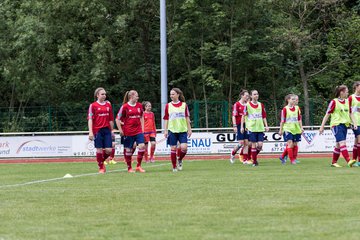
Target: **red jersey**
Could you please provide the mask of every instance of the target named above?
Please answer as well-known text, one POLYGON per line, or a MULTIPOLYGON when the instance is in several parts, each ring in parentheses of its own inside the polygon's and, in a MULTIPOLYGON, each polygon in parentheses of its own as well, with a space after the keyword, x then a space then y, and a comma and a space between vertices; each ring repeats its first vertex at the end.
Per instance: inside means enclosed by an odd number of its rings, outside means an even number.
POLYGON ((107 128, 111 129, 110 122, 110 121, 114 121, 114 117, 111 103, 108 101, 106 101, 102 103, 97 102, 90 104, 88 111, 88 115, 87 120, 92 119, 93 121, 93 125, 92 130, 94 135, 102 128, 107 128))
MULTIPOLYGON (((165 113, 163 114, 165 114, 163 118, 165 120, 169 120, 169 113, 168 109, 169 109, 168 105, 171 104, 174 106, 172 107, 177 107, 177 108, 182 106, 183 102, 179 101, 181 102, 179 102, 175 104, 171 102, 166 104, 165 109, 165 113)), ((188 109, 188 106, 186 106, 185 115, 185 117, 189 117, 190 115, 190 113, 188 109)))
POLYGON ((243 106, 243 104, 241 104, 238 100, 233 106, 232 116, 234 116, 236 120, 236 125, 237 125, 241 124, 241 120, 242 118, 245 114, 246 102, 243 106))
POLYGON ((125 136, 134 136, 143 132, 140 119, 143 117, 143 109, 141 104, 137 102, 134 107, 132 106, 128 103, 123 104, 119 111, 117 115, 117 119, 123 122, 124 124, 122 127, 125 136))
POLYGON ((146 134, 152 133, 156 133, 155 117, 153 112, 144 112, 144 133, 148 133, 146 134))
MULTIPOLYGON (((267 117, 266 115, 266 111, 263 103, 259 103, 261 104, 262 112, 262 117, 263 119, 267 117)), ((258 104, 254 104, 251 102, 249 102, 250 106, 255 109, 258 108, 258 104)), ((244 115, 247 115, 248 114, 247 110, 247 106, 245 104, 244 111, 244 115)))
MULTIPOLYGON (((286 107, 284 107, 281 112, 281 122, 285 123, 286 122, 286 118, 287 114, 286 107)), ((298 121, 301 121, 302 119, 301 115, 301 111, 299 107, 298 116, 298 121)), ((293 108, 289 108, 290 111, 294 112, 296 110, 296 106, 291 107, 293 108)))

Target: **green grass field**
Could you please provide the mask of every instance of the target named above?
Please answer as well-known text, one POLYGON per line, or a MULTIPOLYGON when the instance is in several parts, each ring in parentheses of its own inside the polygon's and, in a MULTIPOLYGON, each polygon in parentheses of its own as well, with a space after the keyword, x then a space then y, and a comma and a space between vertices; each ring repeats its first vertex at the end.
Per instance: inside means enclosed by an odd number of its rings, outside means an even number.
POLYGON ((298 166, 280 165, 278 160, 262 160, 259 167, 244 166, 237 162, 233 166, 227 161, 189 161, 184 163, 184 171, 176 173, 171 172, 170 162, 158 162, 154 164, 144 164, 147 174, 128 174, 123 163, 111 166, 105 175, 91 174, 97 171, 95 163, 4 164, 0 164, 0 240, 27 239, 293 239, 360 239, 360 168, 331 168, 327 159, 304 159, 298 166), (66 179, 61 178, 68 173, 75 177, 66 179))

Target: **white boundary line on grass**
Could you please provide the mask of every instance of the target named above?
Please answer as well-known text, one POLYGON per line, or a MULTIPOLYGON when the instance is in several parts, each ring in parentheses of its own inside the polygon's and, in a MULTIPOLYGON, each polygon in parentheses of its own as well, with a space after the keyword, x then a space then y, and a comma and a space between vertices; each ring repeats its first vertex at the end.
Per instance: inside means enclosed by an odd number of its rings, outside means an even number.
MULTIPOLYGON (((35 184, 42 183, 51 182, 76 178, 88 176, 100 175, 104 175, 103 174, 97 173, 89 173, 85 174, 75 175, 69 178, 66 178, 62 177, 49 179, 39 180, 22 183, 15 184, 5 185, 0 186, 0 189, 13 187, 17 187, 35 184)), ((150 166, 145 167, 147 168, 159 167, 162 166, 169 165, 172 163, 163 163, 161 164, 154 165, 150 166)), ((123 172, 127 171, 127 168, 123 169, 122 169, 107 171, 107 173, 118 172, 123 172)))

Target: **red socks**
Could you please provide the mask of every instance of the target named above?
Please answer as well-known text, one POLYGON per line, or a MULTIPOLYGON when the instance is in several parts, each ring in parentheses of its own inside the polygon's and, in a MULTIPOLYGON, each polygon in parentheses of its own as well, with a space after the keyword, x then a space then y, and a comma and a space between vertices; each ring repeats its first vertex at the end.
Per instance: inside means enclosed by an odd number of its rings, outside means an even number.
POLYGON ((140 167, 141 165, 142 160, 145 152, 145 149, 140 149, 138 150, 137 161, 137 167, 140 167))
POLYGON ((132 153, 130 152, 126 152, 128 151, 124 150, 125 152, 125 158, 128 168, 128 170, 132 168, 132 153))
POLYGON ((252 147, 249 146, 248 149, 248 154, 247 159, 249 160, 253 159, 251 158, 252 152, 252 147))
POLYGON ((360 144, 357 144, 357 158, 352 158, 356 160, 360 157, 360 144))
POLYGON ((103 157, 104 162, 110 155, 105 152, 107 151, 103 150, 103 155, 102 153, 103 157))
POLYGON ((294 162, 295 161, 294 154, 294 149, 292 148, 287 148, 288 155, 291 162, 294 162))
POLYGON ((112 148, 112 150, 110 156, 111 159, 114 159, 115 153, 115 148, 112 148))
POLYGON ((296 160, 297 159, 298 151, 298 146, 294 146, 293 151, 294 159, 296 160))
POLYGON ((150 154, 150 159, 153 159, 156 145, 152 146, 151 145, 150 154))
POLYGON ((346 146, 341 146, 340 149, 340 151, 343 157, 345 158, 346 162, 349 162, 350 161, 350 157, 346 146))
POLYGON ((96 153, 96 159, 98 163, 98 165, 101 169, 104 165, 103 153, 96 153))
POLYGON ((257 156, 258 152, 256 148, 251 148, 251 154, 253 162, 255 165, 257 162, 257 156))
POLYGON ((171 150, 171 160, 173 167, 174 170, 176 167, 177 161, 176 157, 177 153, 176 152, 178 151, 174 150, 171 150))
POLYGON ((180 162, 184 157, 186 155, 187 151, 185 151, 181 150, 180 157, 179 158, 180 162))
POLYGON ((281 156, 283 158, 285 158, 286 155, 287 157, 288 153, 288 148, 286 144, 286 147, 285 147, 283 152, 281 156))
POLYGON ((332 164, 337 163, 338 160, 340 156, 340 149, 335 147, 333 151, 333 155, 332 164))

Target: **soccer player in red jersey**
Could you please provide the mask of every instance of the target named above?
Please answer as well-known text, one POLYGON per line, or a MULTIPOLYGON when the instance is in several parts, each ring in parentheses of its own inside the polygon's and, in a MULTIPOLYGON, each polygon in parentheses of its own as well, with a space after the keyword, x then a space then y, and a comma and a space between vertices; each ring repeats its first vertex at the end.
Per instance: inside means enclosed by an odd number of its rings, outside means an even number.
POLYGON ((190 122, 190 114, 182 92, 179 88, 173 88, 170 92, 170 97, 172 101, 166 104, 165 109, 165 114, 163 118, 165 127, 164 132, 164 136, 167 140, 168 145, 170 145, 171 149, 171 160, 173 167, 173 172, 177 172, 177 170, 182 170, 183 165, 182 161, 185 156, 187 152, 187 142, 192 133, 190 122), (180 142, 181 151, 180 155, 177 160, 176 151, 178 142, 180 142), (178 159, 178 164, 176 163, 178 159))
MULTIPOLYGON (((357 122, 357 126, 359 126, 360 125, 360 81, 356 81, 353 85, 354 94, 350 95, 348 99, 349 101, 350 110, 350 114, 351 114, 353 119, 357 122)), ((360 129, 359 127, 355 130, 352 126, 355 137, 353 149, 353 159, 357 161, 358 161, 360 157, 360 129)), ((359 162, 357 162, 355 166, 360 166, 359 162)))
POLYGON ((233 107, 232 118, 233 125, 233 129, 236 134, 236 136, 238 143, 234 148, 231 153, 230 156, 230 163, 234 164, 235 160, 234 159, 237 152, 242 146, 243 148, 243 160, 245 164, 247 163, 248 153, 248 136, 247 132, 241 133, 240 129, 241 127, 241 120, 245 113, 244 112, 245 107, 249 98, 249 94, 247 90, 242 90, 239 95, 240 100, 235 103, 233 107))
POLYGON ((151 111, 152 107, 151 103, 149 101, 145 101, 141 104, 143 105, 144 115, 144 128, 145 148, 145 158, 146 162, 155 162, 154 158, 154 154, 156 145, 156 132, 155 117, 153 112, 151 111), (150 141, 150 159, 148 159, 148 144, 150 141))
POLYGON ((118 113, 116 119, 116 124, 119 130, 121 136, 124 136, 123 141, 124 146, 125 150, 125 158, 128 168, 128 172, 131 173, 135 172, 132 168, 132 163, 131 161, 133 152, 132 149, 135 142, 138 146, 137 164, 136 171, 139 172, 146 172, 141 166, 142 161, 145 150, 144 137, 143 131, 144 127, 143 109, 142 105, 138 101, 138 94, 134 89, 125 93, 123 104, 118 113))
POLYGON ((262 149, 263 145, 264 138, 265 136, 264 131, 268 132, 269 128, 267 123, 266 114, 265 108, 263 103, 258 102, 259 94, 257 90, 252 90, 250 93, 251 101, 248 102, 244 110, 245 116, 241 120, 241 128, 240 130, 242 134, 246 130, 249 137, 249 151, 251 151, 251 157, 253 161, 253 166, 258 166, 257 156, 262 149), (246 122, 246 129, 243 127, 246 122))
POLYGON ((106 93, 105 89, 100 87, 96 89, 94 95, 97 100, 89 105, 88 116, 89 140, 94 140, 94 144, 96 149, 96 159, 98 163, 99 169, 99 173, 105 173, 106 169, 104 165, 104 161, 108 158, 111 153, 112 147, 112 136, 111 138, 113 128, 114 120, 113 112, 112 107, 109 101, 106 101, 106 93))

